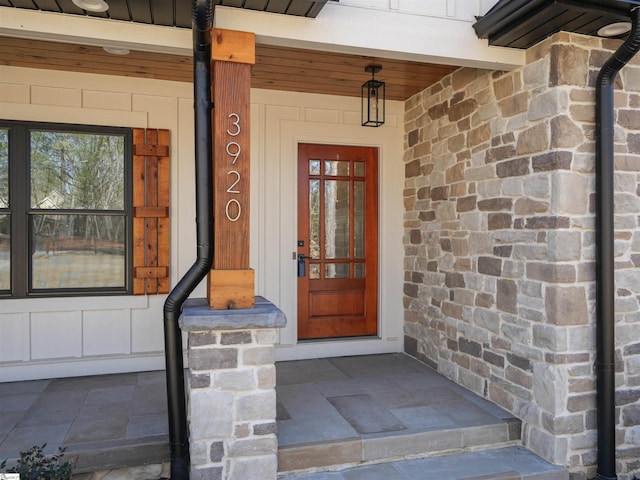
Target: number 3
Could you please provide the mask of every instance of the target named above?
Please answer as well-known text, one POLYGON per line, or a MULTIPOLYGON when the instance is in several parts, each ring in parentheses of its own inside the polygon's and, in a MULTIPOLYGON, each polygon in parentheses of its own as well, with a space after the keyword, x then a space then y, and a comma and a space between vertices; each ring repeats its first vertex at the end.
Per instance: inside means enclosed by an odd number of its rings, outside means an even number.
POLYGON ((231 122, 231 125, 236 127, 236 129, 233 133, 230 129, 227 130, 227 134, 234 137, 240 134, 241 130, 240 123, 240 119, 239 115, 235 113, 230 113, 232 114, 229 114, 228 118, 234 118, 235 120, 231 122))

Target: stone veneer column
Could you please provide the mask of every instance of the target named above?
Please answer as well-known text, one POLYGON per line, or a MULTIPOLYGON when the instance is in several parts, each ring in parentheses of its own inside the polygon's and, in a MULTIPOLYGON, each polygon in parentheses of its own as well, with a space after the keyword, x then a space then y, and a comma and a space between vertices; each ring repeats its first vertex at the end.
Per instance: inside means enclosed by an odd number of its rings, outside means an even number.
POLYGON ((286 326, 285 314, 264 298, 256 297, 255 308, 240 310, 210 310, 205 299, 191 299, 186 302, 180 320, 181 329, 188 333, 188 355, 189 363, 187 392, 192 480, 244 480, 248 479, 275 480, 277 473, 276 411, 274 347, 277 337, 277 329, 286 326))
MULTIPOLYGON (((573 480, 594 478, 596 457, 595 363, 595 245, 594 222, 595 102, 594 83, 600 68, 621 42, 561 32, 526 51, 526 66, 506 73, 462 68, 405 102, 405 252, 404 315, 405 350, 438 369, 443 374, 510 411, 523 420, 523 444, 551 462, 569 467, 573 480)), ((616 197, 616 402, 620 412, 617 429, 618 474, 622 480, 632 480, 640 470, 640 226, 640 56, 624 68, 616 82, 615 107, 616 197)))

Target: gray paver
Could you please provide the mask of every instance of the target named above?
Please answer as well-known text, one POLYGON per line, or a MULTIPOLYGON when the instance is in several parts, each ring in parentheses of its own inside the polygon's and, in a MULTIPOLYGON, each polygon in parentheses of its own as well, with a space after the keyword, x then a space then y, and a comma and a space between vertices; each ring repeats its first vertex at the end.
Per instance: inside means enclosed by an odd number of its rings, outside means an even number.
POLYGON ((49 392, 46 389, 32 405, 16 426, 21 427, 41 426, 67 424, 73 421, 77 415, 86 396, 86 391, 71 391, 49 392))
POLYGON ((393 392, 398 390, 398 385, 394 382, 392 377, 374 377, 370 378, 363 378, 322 381, 314 382, 318 389, 327 397, 332 396, 353 395, 363 393, 393 392))
POLYGON ((29 409, 34 402, 38 399, 39 395, 36 393, 14 393, 10 394, 4 394, 0 395, 0 412, 23 412, 29 409))
POLYGON ((420 373, 420 365, 403 355, 389 354, 375 355, 342 357, 332 358, 330 361, 340 370, 345 372, 351 379, 401 375, 409 372, 420 373))
POLYGON ((133 399, 132 408, 132 414, 135 415, 162 413, 167 411, 167 397, 165 384, 161 383, 145 383, 136 387, 133 399))
POLYGON ((359 433, 363 434, 404 430, 408 428, 403 423, 388 410, 379 405, 368 394, 359 394, 355 395, 350 395, 334 397, 329 397, 328 399, 340 413, 359 433))
POLYGON ((420 406, 414 407, 391 409, 392 414, 406 425, 413 429, 421 429, 450 428, 455 426, 455 422, 449 416, 436 409, 432 406, 420 406))
POLYGON ((386 464, 382 464, 358 467, 350 469, 342 473, 345 480, 409 480, 397 470, 393 464, 384 463, 386 464))
POLYGON ((48 444, 44 453, 51 454, 57 451, 58 446, 68 446, 70 451, 80 451, 79 460, 83 467, 90 469, 95 462, 105 465, 105 455, 124 466, 147 463, 151 459, 167 458, 168 450, 165 374, 161 371, 58 379, 0 384, 0 459, 15 459, 20 452, 37 445, 48 444), (140 410, 144 411, 152 409, 158 411, 148 416, 128 417, 136 400, 140 410), (142 390, 136 399, 134 394, 137 388, 142 390))
POLYGON ((306 443, 319 442, 334 440, 344 440, 358 437, 358 434, 352 426, 341 416, 332 416, 330 417, 314 417, 295 420, 287 420, 278 422, 278 427, 277 436, 279 445, 284 446, 306 443))
POLYGON ((87 391, 93 389, 136 384, 137 378, 137 373, 126 373, 124 374, 116 374, 80 377, 76 377, 55 379, 50 382, 45 389, 45 392, 78 391, 83 390, 87 391))
MULTIPOLYGON (((538 475, 562 470, 543 461, 522 447, 507 447, 509 448, 468 453, 400 462, 395 463, 396 468, 409 478, 426 478, 420 476, 429 471, 431 478, 437 478, 455 480, 476 476, 517 472, 520 476, 527 475, 534 472, 538 475)), ((567 473, 565 478, 569 478, 567 473)))
POLYGON ((21 410, 16 412, 0 412, 0 441, 1 443, 4 439, 15 426, 22 417, 23 413, 21 410))
POLYGON ((96 388, 89 391, 85 400, 85 405, 109 405, 114 403, 127 402, 131 402, 136 388, 135 385, 128 385, 126 386, 121 386, 102 388, 96 388))
POLYGON ((13 459, 18 458, 19 452, 29 449, 34 446, 41 446, 46 443, 44 454, 51 454, 56 453, 58 446, 62 444, 63 440, 67 433, 69 428, 69 424, 60 424, 56 425, 34 426, 18 428, 14 428, 0 445, 0 459, 13 459))
POLYGON ((293 419, 313 417, 320 417, 337 416, 339 414, 334 407, 318 390, 312 383, 303 383, 301 384, 278 386, 278 397, 282 405, 290 417, 293 419))
POLYGON ((11 394, 22 394, 39 393, 43 391, 47 386, 50 382, 50 380, 34 380, 36 381, 12 382, 0 383, 0 395, 11 394))
POLYGON ((301 360, 278 363, 277 372, 277 384, 280 386, 303 383, 334 380, 347 379, 348 377, 334 366, 328 359, 311 359, 309 360, 301 360))
POLYGON ((157 435, 168 434, 168 419, 166 414, 153 414, 149 415, 142 415, 130 417, 127 427, 126 436, 128 438, 134 438, 152 436, 157 435))

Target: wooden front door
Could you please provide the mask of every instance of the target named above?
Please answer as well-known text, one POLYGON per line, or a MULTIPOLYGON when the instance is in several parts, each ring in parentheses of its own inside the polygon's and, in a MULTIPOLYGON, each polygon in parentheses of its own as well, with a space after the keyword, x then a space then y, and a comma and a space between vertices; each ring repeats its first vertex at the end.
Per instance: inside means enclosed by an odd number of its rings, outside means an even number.
POLYGON ((311 339, 377 335, 378 235, 378 213, 377 148, 310 144, 298 144, 298 339, 311 339))

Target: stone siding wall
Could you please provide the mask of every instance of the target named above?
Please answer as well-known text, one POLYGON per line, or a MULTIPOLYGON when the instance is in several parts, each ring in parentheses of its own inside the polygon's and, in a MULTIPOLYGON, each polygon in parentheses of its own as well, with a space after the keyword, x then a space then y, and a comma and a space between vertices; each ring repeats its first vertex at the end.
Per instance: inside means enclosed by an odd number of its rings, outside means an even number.
MULTIPOLYGON (((595 80, 600 67, 620 42, 560 33, 528 50, 526 66, 511 72, 492 72, 463 68, 405 102, 405 281, 404 285, 405 350, 459 383, 514 413, 524 421, 523 444, 553 463, 569 466, 575 479, 591 478, 595 471, 595 236, 594 232, 595 80)), ((621 479, 632 479, 632 471, 640 469, 640 387, 640 229, 639 173, 640 169, 640 62, 634 60, 618 77, 616 99, 616 157, 617 375, 619 415, 618 442, 621 479)))

